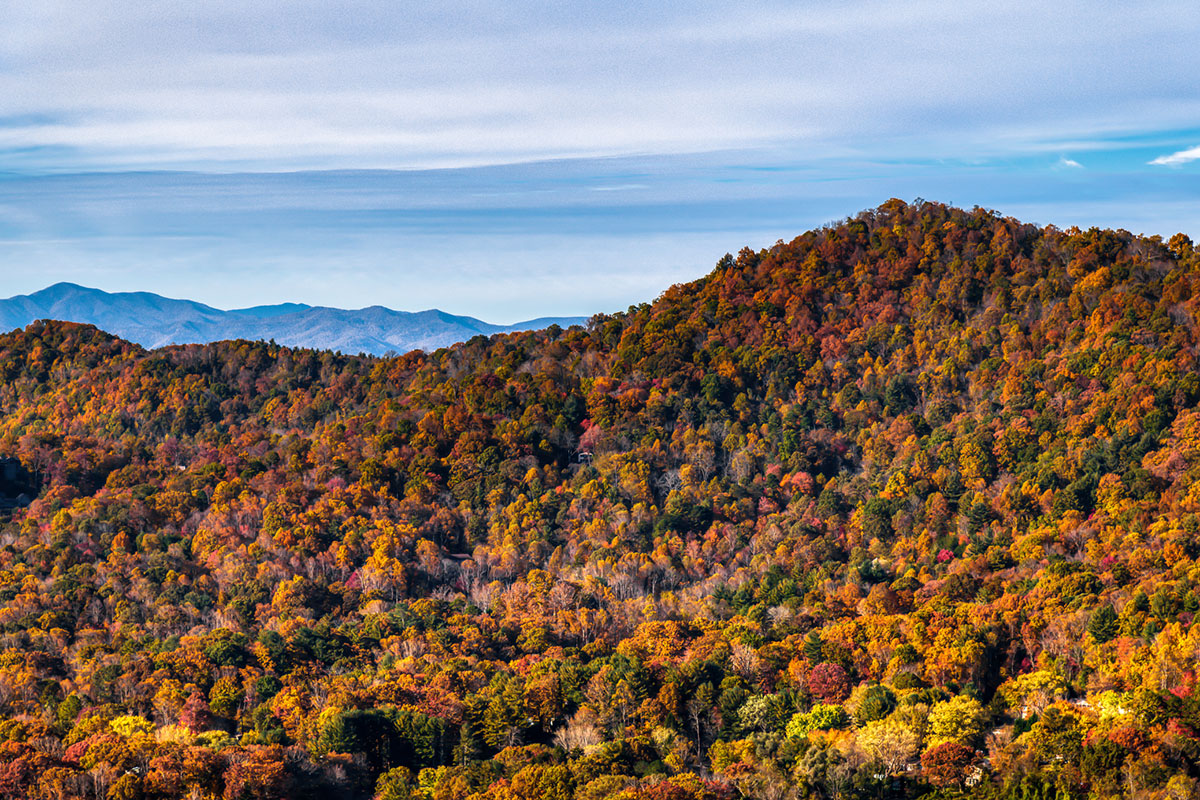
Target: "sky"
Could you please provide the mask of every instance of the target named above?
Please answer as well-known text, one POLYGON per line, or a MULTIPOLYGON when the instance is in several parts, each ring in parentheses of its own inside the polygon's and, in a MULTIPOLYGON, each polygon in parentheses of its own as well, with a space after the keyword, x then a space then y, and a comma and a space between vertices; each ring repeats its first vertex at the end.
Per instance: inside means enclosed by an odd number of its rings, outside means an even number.
POLYGON ((592 314, 651 300, 671 284, 700 277, 726 252, 760 248, 899 196, 982 207, 1041 224, 1119 227, 1146 234, 1200 233, 1200 85, 1194 64, 1200 4, 1189 2, 805 2, 539 3, 217 0, 174 2, 43 0, 0 5, 0 296, 28 293, 62 279, 111 291, 145 290, 228 308, 289 301, 350 307, 380 304, 407 311, 433 307, 503 323, 543 315, 592 314))

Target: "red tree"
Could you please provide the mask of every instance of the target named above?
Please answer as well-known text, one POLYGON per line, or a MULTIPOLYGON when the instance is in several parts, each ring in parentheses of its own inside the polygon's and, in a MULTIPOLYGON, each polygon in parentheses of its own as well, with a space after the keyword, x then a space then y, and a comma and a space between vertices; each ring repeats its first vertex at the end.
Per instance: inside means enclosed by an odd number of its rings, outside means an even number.
POLYGON ((847 673, 841 666, 828 662, 823 662, 812 669, 808 677, 808 688, 813 695, 826 703, 834 704, 839 703, 848 696, 850 687, 847 673))
POLYGON ((922 769, 927 779, 936 786, 943 787, 962 785, 966 777, 968 770, 975 758, 975 752, 969 747, 957 742, 947 742, 929 749, 921 757, 922 769))

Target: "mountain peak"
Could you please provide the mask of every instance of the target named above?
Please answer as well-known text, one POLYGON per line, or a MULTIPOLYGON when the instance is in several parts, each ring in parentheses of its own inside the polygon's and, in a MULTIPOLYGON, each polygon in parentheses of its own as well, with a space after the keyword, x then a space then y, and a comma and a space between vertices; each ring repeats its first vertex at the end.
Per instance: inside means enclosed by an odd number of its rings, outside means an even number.
POLYGON ((28 297, 46 298, 51 297, 60 297, 79 294, 104 295, 109 294, 101 290, 87 287, 71 282, 62 281, 53 284, 32 294, 28 297))
POLYGON ((477 335, 527 330, 557 324, 564 327, 585 322, 585 317, 541 318, 536 324, 498 325, 433 309, 417 313, 397 311, 379 305, 353 310, 289 303, 257 306, 226 311, 188 300, 173 299, 147 292, 112 293, 68 282, 59 282, 33 293, 0 300, 0 328, 22 328, 39 318, 86 323, 149 348, 175 344, 200 344, 229 339, 272 340, 284 345, 380 355, 389 351, 404 352, 448 346, 477 335))

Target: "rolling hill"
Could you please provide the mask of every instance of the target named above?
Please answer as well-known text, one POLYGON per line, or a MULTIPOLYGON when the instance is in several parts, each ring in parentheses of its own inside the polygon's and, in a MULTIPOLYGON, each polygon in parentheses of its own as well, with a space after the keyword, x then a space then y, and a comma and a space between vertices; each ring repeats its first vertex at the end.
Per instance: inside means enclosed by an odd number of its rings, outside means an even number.
POLYGON ((145 350, 87 325, 44 321, 0 336, 0 457, 16 507, 0 511, 0 797, 30 797, 732 800, 737 797, 1040 800, 1196 797, 1200 781, 1200 255, 1182 233, 1166 241, 1115 230, 1042 228, 988 211, 894 201, 770 247, 722 257, 707 276, 586 326, 473 339, 446 349, 379 359, 239 340, 145 350))

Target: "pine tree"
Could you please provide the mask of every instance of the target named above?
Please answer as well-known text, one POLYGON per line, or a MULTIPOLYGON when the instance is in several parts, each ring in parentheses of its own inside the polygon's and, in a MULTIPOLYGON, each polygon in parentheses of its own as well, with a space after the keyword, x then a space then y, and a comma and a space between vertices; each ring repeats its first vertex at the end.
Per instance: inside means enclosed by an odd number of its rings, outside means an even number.
POLYGON ((1119 622, 1117 614, 1111 605, 1103 605, 1092 616, 1087 628, 1088 632, 1098 644, 1102 644, 1114 638, 1119 633, 1119 622))

